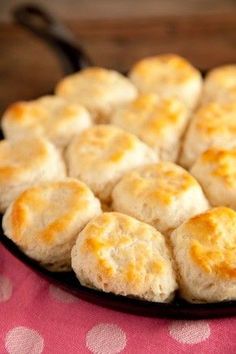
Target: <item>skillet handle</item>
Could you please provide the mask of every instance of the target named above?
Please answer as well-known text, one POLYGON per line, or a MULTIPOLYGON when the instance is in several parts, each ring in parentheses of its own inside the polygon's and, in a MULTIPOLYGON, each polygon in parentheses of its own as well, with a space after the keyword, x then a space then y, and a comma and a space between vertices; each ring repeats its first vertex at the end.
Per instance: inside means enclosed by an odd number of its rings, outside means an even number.
POLYGON ((79 46, 77 46, 76 41, 72 33, 49 13, 37 6, 28 4, 30 5, 20 5, 13 10, 13 16, 16 22, 43 40, 56 51, 62 65, 65 74, 70 74, 92 65, 89 58, 79 46))

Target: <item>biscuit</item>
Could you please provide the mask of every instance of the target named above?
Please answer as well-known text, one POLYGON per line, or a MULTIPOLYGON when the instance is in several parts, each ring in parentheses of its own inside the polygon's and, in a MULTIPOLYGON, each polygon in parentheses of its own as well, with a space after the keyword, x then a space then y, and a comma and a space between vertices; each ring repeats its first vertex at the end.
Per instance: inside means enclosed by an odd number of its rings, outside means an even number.
POLYGON ((212 206, 219 206, 224 205, 236 210, 236 149, 212 148, 202 154, 195 163, 192 167, 191 174, 198 180, 202 187, 206 195, 212 206))
POLYGON ((115 108, 134 99, 137 94, 137 90, 133 84, 126 77, 115 71, 97 67, 90 67, 72 75, 68 76, 60 81, 57 86, 55 91, 57 95, 61 96, 73 102, 79 103, 85 106, 90 112, 96 122, 106 122, 110 113, 115 108))
POLYGON ((137 87, 141 93, 147 93, 152 92, 157 94, 161 97, 176 97, 185 103, 188 108, 193 109, 198 103, 202 88, 202 78, 200 72, 189 63, 186 59, 174 54, 165 54, 144 58, 136 63, 131 70, 129 76, 131 80, 137 87))
POLYGON ((161 163, 147 165, 134 170, 124 175, 112 191, 113 210, 127 214, 151 225, 164 234, 168 235, 183 222, 192 216, 204 211, 209 208, 208 203, 199 184, 187 171, 171 162, 159 162, 161 163))
POLYGON ((187 123, 189 115, 185 105, 179 100, 175 98, 160 99, 156 94, 151 93, 149 94, 142 94, 136 99, 127 105, 117 109, 111 116, 111 123, 116 125, 136 135, 156 152, 160 160, 176 161, 178 155, 180 144, 180 139, 183 133, 187 123))
POLYGON ((66 175, 65 166, 60 154, 54 146, 53 144, 43 138, 37 137, 23 139, 8 141, 10 140, 2 140, 0 143, 0 211, 3 213, 8 206, 18 195, 20 193, 31 186, 46 181, 62 178, 66 175))
POLYGON ((29 189, 24 192, 10 205, 5 214, 3 220, 3 227, 5 235, 10 239, 26 254, 33 259, 37 261, 43 266, 52 271, 65 271, 71 269, 71 250, 81 229, 85 226, 90 219, 98 215, 101 211, 99 200, 95 198, 93 194, 90 190, 84 183, 69 178, 55 182, 47 182, 29 189))
POLYGON ((45 96, 33 101, 15 103, 7 109, 2 118, 2 127, 4 135, 7 139, 11 139, 28 137, 34 135, 46 137, 58 147, 63 148, 66 146, 74 135, 79 133, 90 126, 91 126, 91 119, 87 110, 78 104, 70 103, 64 99, 56 96, 45 96))
POLYGON ((109 203, 111 191, 113 187, 122 176, 126 172, 138 166, 157 161, 157 158, 153 150, 147 146, 135 136, 122 130, 116 126, 108 125, 98 125, 90 128, 74 138, 68 147, 65 156, 67 163, 69 176, 80 179, 86 183, 93 191, 105 204, 109 203))
POLYGON ((165 243, 164 236, 152 227, 135 219, 123 214, 111 212, 112 213, 104 213, 90 221, 78 236, 76 243, 72 250, 72 267, 81 284, 90 287, 104 291, 126 296, 131 296, 150 301, 167 302, 171 301, 177 286, 169 252, 165 243))
POLYGON ((210 71, 206 77, 204 81, 201 102, 203 104, 214 101, 221 103, 234 102, 236 101, 236 65, 227 65, 218 67, 210 71))
POLYGON ((184 139, 182 150, 180 157, 180 164, 185 167, 190 168, 199 156, 203 152, 212 147, 218 147, 231 148, 236 146, 236 102, 220 104, 215 102, 211 102, 200 107, 196 112, 190 123, 184 139))
POLYGON ((183 224, 174 231, 171 236, 171 241, 173 248, 173 253, 177 264, 178 276, 178 281, 182 297, 191 302, 215 302, 227 300, 236 300, 236 265, 235 261, 236 243, 236 213, 231 209, 224 207, 217 207, 194 217, 183 224))

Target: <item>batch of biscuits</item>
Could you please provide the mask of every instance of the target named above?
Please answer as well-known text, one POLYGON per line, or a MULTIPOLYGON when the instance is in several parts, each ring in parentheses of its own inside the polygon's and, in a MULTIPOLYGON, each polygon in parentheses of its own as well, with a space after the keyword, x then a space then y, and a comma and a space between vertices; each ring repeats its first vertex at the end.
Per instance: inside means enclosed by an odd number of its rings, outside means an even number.
POLYGON ((227 65, 211 70, 205 78, 185 59, 177 55, 167 54, 145 58, 137 62, 126 77, 116 71, 97 67, 90 67, 62 79, 55 88, 55 95, 42 97, 32 101, 17 102, 8 107, 2 117, 2 128, 5 139, 0 142, 0 209, 3 214, 3 232, 27 255, 49 270, 55 272, 64 272, 73 270, 82 285, 102 291, 155 302, 172 302, 176 293, 189 302, 212 302, 236 300, 236 65, 227 65))

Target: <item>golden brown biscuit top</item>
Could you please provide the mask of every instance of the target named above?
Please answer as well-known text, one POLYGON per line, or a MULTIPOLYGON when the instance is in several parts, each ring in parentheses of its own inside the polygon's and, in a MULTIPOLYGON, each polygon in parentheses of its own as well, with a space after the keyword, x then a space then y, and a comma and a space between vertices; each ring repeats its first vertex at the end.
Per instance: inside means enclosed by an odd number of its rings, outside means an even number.
MULTIPOLYGON (((68 76, 63 79, 59 83, 56 88, 56 93, 63 96, 80 100, 81 99, 89 103, 89 100, 94 103, 94 99, 106 100, 114 94, 116 95, 121 90, 128 89, 132 89, 135 94, 135 89, 129 80, 118 72, 98 67, 90 67, 83 70, 77 73, 68 76)), ((100 106, 101 104, 104 102, 100 102, 100 106)), ((92 107, 92 102, 90 104, 92 107)), ((96 103, 99 104, 99 101, 96 103)))
POLYGON ((148 165, 132 171, 124 176, 121 181, 128 195, 131 195, 143 202, 146 201, 151 205, 162 204, 167 205, 172 203, 177 198, 193 187, 199 186, 196 180, 186 171, 182 168, 170 162, 159 162, 161 163, 148 165))
POLYGON ((85 108, 79 105, 70 103, 62 98, 55 96, 46 96, 39 99, 31 101, 19 102, 12 104, 6 111, 4 115, 4 120, 7 120, 8 123, 14 124, 14 123, 38 133, 47 133, 53 130, 53 131, 62 129, 67 126, 68 123, 80 119, 84 118, 84 115, 86 112, 85 108))
POLYGON ((236 103, 227 103, 221 104, 214 102, 206 104, 199 109, 194 116, 194 120, 196 124, 196 128, 204 135, 209 136, 214 135, 229 136, 236 135, 236 103))
POLYGON ((185 235, 189 241, 189 247, 190 256, 194 263, 200 267, 205 272, 222 279, 236 279, 236 273, 236 212, 231 209, 224 207, 217 207, 196 216, 187 221, 184 227, 185 235))
POLYGON ((234 91, 236 94, 236 65, 226 65, 224 66, 218 67, 210 71, 206 78, 206 84, 211 84, 216 86, 216 90, 218 88, 228 89, 234 91))
POLYGON ((236 184, 236 149, 226 149, 216 148, 212 148, 204 152, 200 158, 200 162, 209 166, 211 175, 220 178, 222 182, 223 182, 229 187, 235 188, 236 184))
POLYGON ((160 85, 165 84, 181 84, 185 82, 194 77, 199 75, 198 71, 185 59, 177 55, 171 54, 164 54, 166 55, 161 55, 145 58, 136 63, 132 69, 130 74, 131 76, 136 75, 140 77, 143 81, 154 82, 158 81, 160 85))
POLYGON ((77 152, 82 166, 82 161, 84 161, 83 168, 90 167, 94 169, 94 163, 100 163, 100 165, 105 167, 122 163, 126 156, 131 153, 136 152, 138 148, 141 143, 136 137, 114 126, 108 125, 98 125, 88 129, 74 139, 72 143, 75 153, 77 152))
POLYGON ((2 140, 0 143, 0 182, 2 183, 5 181, 20 179, 26 174, 32 172, 34 168, 43 164, 50 158, 49 148, 51 148, 51 144, 47 141, 42 138, 28 138, 22 140, 14 141, 2 140))
POLYGON ((130 131, 139 136, 143 140, 149 144, 154 145, 158 144, 157 137, 163 136, 167 130, 183 124, 186 120, 187 112, 185 105, 176 98, 171 98, 161 99, 156 95, 151 93, 149 94, 142 94, 136 99, 125 107, 117 111, 113 117, 113 122, 121 127, 130 131))
POLYGON ((162 274, 166 267, 166 259, 163 258, 158 247, 165 247, 163 237, 159 232, 152 227, 135 219, 123 214, 114 212, 102 214, 88 223, 80 235, 83 239, 82 252, 92 254, 97 261, 98 266, 103 276, 109 278, 115 276, 117 272, 122 275, 125 281, 137 287, 141 286, 145 279, 145 272, 152 276, 162 274))
POLYGON ((24 192, 13 202, 11 214, 12 236, 15 241, 26 248, 29 242, 39 242, 45 245, 60 244, 65 242, 66 234, 62 238, 61 233, 65 232, 76 219, 79 213, 87 208, 89 203, 89 198, 93 195, 86 185, 81 182, 71 179, 43 184, 29 189, 24 192))

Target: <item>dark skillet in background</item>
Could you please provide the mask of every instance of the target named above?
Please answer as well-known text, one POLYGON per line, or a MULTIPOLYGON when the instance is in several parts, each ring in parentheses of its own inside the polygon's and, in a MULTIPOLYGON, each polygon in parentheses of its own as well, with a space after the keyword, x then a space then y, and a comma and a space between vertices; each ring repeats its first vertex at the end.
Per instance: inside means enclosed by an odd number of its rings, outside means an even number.
MULTIPOLYGON (((84 300, 106 307, 130 313, 152 317, 168 317, 182 319, 194 319, 223 317, 236 315, 236 301, 206 304, 191 304, 177 297, 172 303, 165 304, 159 303, 149 302, 102 292, 84 287, 80 285, 73 272, 65 273, 56 273, 50 272, 43 268, 36 262, 28 257, 19 250, 17 246, 4 235, 1 228, 0 241, 6 249, 34 271, 59 287, 84 300)), ((81 48, 77 45, 74 37, 66 28, 49 14, 40 8, 30 5, 24 5, 15 9, 13 13, 15 21, 48 43, 56 52, 62 64, 65 75, 73 73, 91 65, 91 61, 81 48)))

